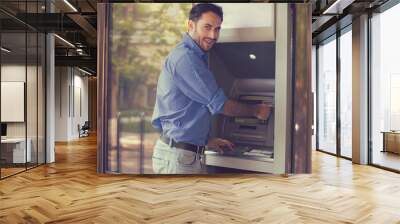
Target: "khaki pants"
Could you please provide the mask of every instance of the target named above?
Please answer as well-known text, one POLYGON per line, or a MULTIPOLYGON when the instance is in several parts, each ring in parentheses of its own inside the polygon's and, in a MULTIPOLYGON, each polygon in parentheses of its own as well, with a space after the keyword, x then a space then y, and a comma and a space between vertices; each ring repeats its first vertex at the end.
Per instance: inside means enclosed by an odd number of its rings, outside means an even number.
POLYGON ((189 151, 178 148, 172 147, 158 139, 154 147, 152 160, 153 170, 154 174, 205 174, 206 172, 205 167, 202 162, 202 155, 189 151))

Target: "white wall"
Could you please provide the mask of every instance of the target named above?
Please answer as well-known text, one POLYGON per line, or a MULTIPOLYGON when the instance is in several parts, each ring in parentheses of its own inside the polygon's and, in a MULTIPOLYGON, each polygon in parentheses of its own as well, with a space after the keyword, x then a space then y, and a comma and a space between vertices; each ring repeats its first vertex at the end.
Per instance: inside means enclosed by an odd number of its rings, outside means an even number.
POLYGON ((1 68, 1 81, 20 81, 25 82, 25 63, 24 65, 20 65, 14 64, 16 65, 2 65, 1 68))
MULTIPOLYGON (((18 81, 25 82, 25 77, 26 73, 25 69, 25 63, 24 65, 12 64, 14 65, 9 64, 11 65, 2 65, 1 68, 1 81, 18 81)), ((25 137, 25 126, 26 126, 24 122, 13 122, 11 123, 7 123, 7 137, 25 137)), ((1 108, 1 110, 5 110, 7 108, 1 108)))
POLYGON ((56 67, 55 70, 55 141, 68 141, 68 119, 69 115, 68 106, 68 102, 69 98, 68 93, 68 86, 70 82, 69 80, 70 78, 68 74, 68 67, 56 67))
POLYGON ((79 133, 78 132, 78 125, 82 126, 86 120, 88 122, 88 77, 83 77, 81 73, 75 69, 74 72, 74 80, 73 84, 74 88, 70 88, 74 90, 73 95, 70 99, 74 99, 74 102, 71 101, 71 106, 74 108, 71 108, 71 129, 70 136, 73 138, 78 138, 79 133), (77 76, 77 72, 79 72, 78 74, 77 76))
MULTIPOLYGON (((44 149, 45 145, 44 138, 45 133, 44 128, 45 123, 44 118, 44 94, 45 90, 43 88, 44 84, 43 79, 44 75, 40 66, 39 67, 28 65, 26 68, 25 64, 5 64, 1 66, 1 82, 24 82, 26 85, 26 102, 21 109, 22 114, 26 112, 26 119, 22 122, 7 122, 7 137, 12 138, 24 138, 26 135, 30 142, 30 146, 32 153, 32 161, 36 162, 36 158, 38 158, 40 163, 44 163, 44 149), (40 155, 37 157, 37 152, 40 155)), ((1 108, 2 112, 13 109, 9 107, 1 108)), ((7 97, 3 95, 2 98, 7 97)))
MULTIPOLYGON (((28 72, 27 102, 27 122, 8 122, 7 129, 7 137, 25 137, 25 126, 28 125, 28 138, 34 132, 36 136, 36 126, 37 120, 36 109, 37 105, 36 90, 36 80, 30 75, 34 74, 36 75, 36 66, 29 66, 25 67, 25 65, 13 64, 7 64, 1 66, 1 81, 9 82, 13 82, 17 81, 26 83, 26 72, 28 72)), ((1 110, 7 110, 7 108, 1 108, 1 110)))
POLYGON ((67 141, 79 138, 78 128, 78 124, 83 125, 88 119, 88 78, 77 69, 70 67, 56 67, 55 100, 55 141, 67 141))

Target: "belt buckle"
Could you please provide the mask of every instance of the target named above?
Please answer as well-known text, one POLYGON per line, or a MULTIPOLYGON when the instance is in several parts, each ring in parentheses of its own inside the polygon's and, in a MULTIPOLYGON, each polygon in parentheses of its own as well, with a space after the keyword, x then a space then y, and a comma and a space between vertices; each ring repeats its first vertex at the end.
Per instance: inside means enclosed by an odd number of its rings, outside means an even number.
POLYGON ((203 164, 205 164, 205 154, 204 154, 206 147, 205 146, 201 146, 201 154, 198 155, 200 161, 203 167, 203 164))
POLYGON ((203 157, 204 149, 206 147, 198 146, 197 144, 196 149, 196 159, 200 161, 202 161, 203 158, 201 157, 203 157))
POLYGON ((197 154, 202 155, 204 153, 205 147, 201 146, 197 146, 197 151, 196 149, 197 153, 197 154))

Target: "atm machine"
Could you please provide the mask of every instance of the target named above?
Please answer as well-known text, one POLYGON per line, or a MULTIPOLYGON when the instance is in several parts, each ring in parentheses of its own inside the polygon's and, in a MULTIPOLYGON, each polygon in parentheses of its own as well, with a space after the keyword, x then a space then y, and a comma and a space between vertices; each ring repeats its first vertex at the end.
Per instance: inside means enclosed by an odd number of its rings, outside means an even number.
POLYGON ((276 174, 287 173, 287 165, 290 160, 288 156, 290 124, 288 120, 290 97, 289 83, 290 45, 288 15, 288 4, 266 4, 258 6, 258 10, 265 10, 264 15, 269 16, 268 21, 273 21, 264 26, 223 28, 221 32, 220 40, 209 53, 209 67, 215 76, 217 82, 229 98, 248 104, 266 103, 274 107, 268 120, 259 120, 255 117, 229 117, 220 114, 213 118, 210 137, 224 138, 233 142, 235 146, 233 151, 227 150, 222 154, 218 153, 215 149, 205 149, 205 163, 212 172, 231 172, 233 168, 239 172, 246 171, 251 171, 276 174))
POLYGON ((210 68, 216 77, 217 83, 223 88, 226 95, 230 98, 249 105, 264 103, 269 105, 273 108, 270 115, 267 120, 260 120, 255 117, 230 117, 219 115, 213 119, 211 137, 217 137, 229 140, 235 145, 233 151, 225 149, 223 155, 212 149, 206 150, 205 155, 206 165, 210 166, 231 168, 250 171, 269 172, 273 170, 274 155, 275 91, 275 42, 258 42, 256 43, 223 43, 215 46, 213 51, 210 52, 210 68), (246 59, 249 54, 257 55, 258 61, 254 61, 250 58, 246 59), (232 49, 236 49, 236 53, 244 55, 242 58, 228 52, 232 53, 232 49))

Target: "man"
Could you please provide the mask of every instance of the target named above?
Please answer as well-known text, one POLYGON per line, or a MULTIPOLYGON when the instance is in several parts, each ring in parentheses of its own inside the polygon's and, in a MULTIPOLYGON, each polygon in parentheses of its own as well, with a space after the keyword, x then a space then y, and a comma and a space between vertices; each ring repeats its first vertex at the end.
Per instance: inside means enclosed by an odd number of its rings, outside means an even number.
POLYGON ((230 141, 218 138, 208 139, 211 123, 211 116, 220 113, 229 116, 254 116, 260 119, 267 119, 271 111, 270 106, 264 104, 254 105, 247 105, 226 98, 222 89, 217 86, 214 76, 208 68, 208 62, 207 53, 217 41, 221 27, 223 16, 222 8, 213 4, 202 3, 194 6, 190 12, 188 24, 189 32, 184 34, 183 39, 170 53, 167 57, 164 64, 158 81, 156 101, 152 122, 153 126, 161 130, 161 136, 154 147, 153 158, 153 167, 154 173, 182 174, 195 173, 205 173, 204 167, 201 161, 205 146, 216 149, 222 152, 224 148, 232 149, 233 145, 230 141))

